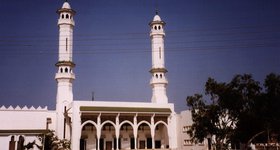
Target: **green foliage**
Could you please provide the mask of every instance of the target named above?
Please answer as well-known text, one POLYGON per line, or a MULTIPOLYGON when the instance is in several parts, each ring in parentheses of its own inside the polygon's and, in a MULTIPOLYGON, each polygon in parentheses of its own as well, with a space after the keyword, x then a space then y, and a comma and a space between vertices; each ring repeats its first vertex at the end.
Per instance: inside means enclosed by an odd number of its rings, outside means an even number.
POLYGON ((187 97, 187 104, 192 112, 193 124, 188 132, 195 142, 201 142, 207 137, 211 137, 215 142, 213 143, 216 148, 225 149, 231 141, 236 142, 246 143, 255 135, 263 131, 270 131, 274 133, 279 133, 280 119, 280 75, 270 74, 266 77, 264 85, 265 90, 263 92, 259 82, 254 80, 251 75, 247 74, 242 75, 236 75, 229 83, 219 82, 212 78, 208 79, 205 85, 205 94, 211 99, 206 102, 201 94, 197 94, 187 97))
POLYGON ((45 148, 43 149, 48 150, 70 150, 70 146, 71 144, 69 140, 65 139, 59 139, 57 138, 59 137, 55 136, 54 131, 49 131, 51 132, 46 133, 45 138, 45 142, 44 146, 45 148))

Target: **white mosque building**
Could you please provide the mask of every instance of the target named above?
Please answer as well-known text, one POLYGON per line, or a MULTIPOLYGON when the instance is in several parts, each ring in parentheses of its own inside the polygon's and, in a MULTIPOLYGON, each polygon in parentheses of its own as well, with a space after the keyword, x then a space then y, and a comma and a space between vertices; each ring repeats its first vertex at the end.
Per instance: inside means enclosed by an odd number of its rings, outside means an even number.
POLYGON ((44 136, 48 131, 52 130, 59 139, 65 139, 71 142, 71 150, 118 150, 141 149, 184 150, 207 150, 207 142, 196 144, 192 143, 186 132, 192 123, 191 115, 190 111, 184 111, 177 115, 174 109, 174 104, 168 102, 168 98, 166 94, 166 88, 168 84, 166 76, 167 70, 165 67, 165 52, 164 43, 165 33, 164 29, 165 23, 157 13, 149 24, 151 29, 150 33, 152 60, 151 77, 150 84, 152 88, 152 95, 151 102, 120 102, 96 101, 79 101, 73 100, 73 93, 72 88, 75 77, 74 71, 75 65, 73 61, 73 30, 75 25, 74 18, 75 12, 70 6, 68 2, 64 2, 63 7, 57 10, 59 17, 58 21, 59 33, 59 53, 58 62, 56 63, 57 71, 55 78, 57 85, 56 110, 50 110, 40 107, 36 108, 5 106, 0 107, 0 144, 1 150, 20 150, 31 149, 35 150, 44 149, 43 142, 44 136))

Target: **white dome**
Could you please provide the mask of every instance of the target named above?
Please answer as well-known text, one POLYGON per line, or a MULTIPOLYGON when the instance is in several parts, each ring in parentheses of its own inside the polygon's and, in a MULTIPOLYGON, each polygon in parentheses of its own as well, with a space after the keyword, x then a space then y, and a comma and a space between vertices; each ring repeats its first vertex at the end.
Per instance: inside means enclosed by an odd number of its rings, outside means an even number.
POLYGON ((69 9, 71 9, 70 4, 68 2, 64 2, 62 8, 69 9))
POLYGON ((153 21, 161 21, 161 19, 159 15, 155 15, 153 19, 153 21))

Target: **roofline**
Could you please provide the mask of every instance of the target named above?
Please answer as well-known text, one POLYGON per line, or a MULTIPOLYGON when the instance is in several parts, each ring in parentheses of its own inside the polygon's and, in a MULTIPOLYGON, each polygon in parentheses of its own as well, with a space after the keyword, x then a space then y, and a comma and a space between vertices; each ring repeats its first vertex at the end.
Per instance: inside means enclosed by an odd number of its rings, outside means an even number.
POLYGON ((163 21, 152 21, 148 24, 151 26, 154 24, 162 24, 163 26, 167 24, 163 21))
POLYGON ((0 130, 0 135, 14 134, 18 134, 31 135, 38 135, 45 134, 51 131, 48 129, 26 129, 18 130, 10 129, 8 130, 0 130))
POLYGON ((65 8, 61 8, 57 10, 56 13, 58 13, 58 14, 62 12, 69 12, 73 14, 74 16, 76 13, 76 11, 72 9, 65 8))
POLYGON ((172 112, 173 111, 169 108, 157 108, 139 107, 116 107, 98 106, 80 106, 80 111, 83 112, 105 112, 126 113, 156 113, 167 114, 171 114, 172 112))

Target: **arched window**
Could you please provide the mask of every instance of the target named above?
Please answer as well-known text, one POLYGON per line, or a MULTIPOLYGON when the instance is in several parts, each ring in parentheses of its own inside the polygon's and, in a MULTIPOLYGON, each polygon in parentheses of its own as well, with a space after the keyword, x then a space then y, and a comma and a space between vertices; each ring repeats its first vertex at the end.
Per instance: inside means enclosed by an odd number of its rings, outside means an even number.
POLYGON ((164 77, 162 76, 164 75, 160 74, 160 78, 164 77))
POLYGON ((65 68, 65 73, 68 73, 68 68, 65 68))
POLYGON ((159 31, 161 28, 161 26, 158 26, 159 31))
POLYGON ((9 150, 15 150, 15 141, 14 136, 11 136, 11 139, 9 143, 9 150))
POLYGON ((154 29, 157 30, 157 26, 154 26, 154 29))
POLYGON ((66 13, 66 19, 70 18, 69 17, 68 13, 67 15, 66 13))
POLYGON ((63 13, 61 17, 62 17, 63 20, 64 18, 64 14, 63 13))
POLYGON ((60 67, 60 73, 64 72, 63 71, 62 67, 61 69, 60 67))
POLYGON ((24 137, 23 136, 19 136, 19 139, 17 145, 17 150, 23 150, 24 148, 24 137))
POLYGON ((155 78, 158 78, 158 74, 154 75, 157 77, 155 78))

